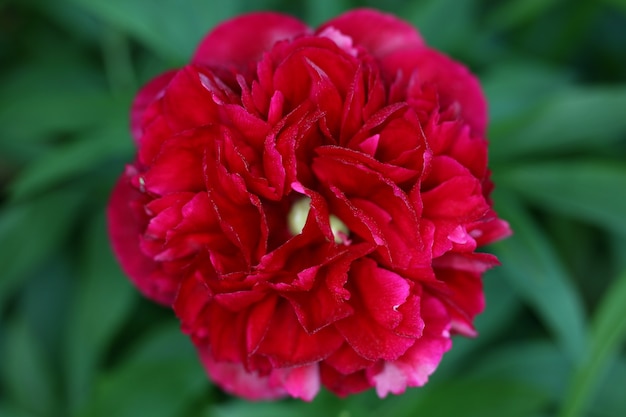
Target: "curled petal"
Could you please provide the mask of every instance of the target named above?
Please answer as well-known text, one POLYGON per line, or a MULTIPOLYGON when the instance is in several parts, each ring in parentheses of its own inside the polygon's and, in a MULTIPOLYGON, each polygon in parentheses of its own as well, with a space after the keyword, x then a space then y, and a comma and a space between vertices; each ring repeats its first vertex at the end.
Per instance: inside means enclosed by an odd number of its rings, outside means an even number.
POLYGON ((391 53, 409 48, 423 47, 423 40, 415 28, 406 22, 390 14, 386 14, 372 9, 357 9, 341 15, 325 23, 317 31, 322 32, 328 28, 335 28, 345 35, 351 37, 355 45, 364 47, 373 56, 380 59, 391 53))
POLYGON ((172 305, 179 285, 179 280, 177 276, 165 273, 161 268, 159 263, 144 254, 140 246, 140 236, 147 224, 147 219, 142 202, 145 196, 132 186, 128 177, 124 176, 118 182, 113 191, 107 212, 109 234, 112 244, 113 251, 124 271, 143 294, 150 299, 165 305, 172 305))
MULTIPOLYGON (((306 401, 311 401, 319 391, 320 387, 320 378, 319 367, 317 363, 310 365, 292 368, 280 372, 282 381, 286 391, 294 398, 300 398, 306 401)), ((278 373, 277 371, 273 371, 274 373, 278 373)))
POLYGON ((273 378, 270 376, 262 376, 255 372, 248 372, 241 363, 225 362, 219 362, 214 359, 207 347, 201 347, 199 351, 202 362, 207 372, 213 380, 217 383, 226 391, 232 394, 241 396, 251 400, 264 400, 277 399, 286 396, 287 392, 285 388, 279 382, 278 378, 273 378))
POLYGON ((384 397, 389 393, 400 394, 408 387, 422 386, 428 381, 428 377, 434 372, 440 362, 443 355, 451 346, 449 335, 449 319, 445 306, 434 297, 424 297, 422 309, 424 320, 428 323, 425 328, 423 337, 419 339, 397 360, 385 362, 382 371, 378 372, 370 367, 370 376, 374 383, 379 397, 384 397))
POLYGON ((232 19, 217 26, 201 42, 192 59, 193 63, 205 66, 238 70, 244 73, 254 67, 265 52, 269 51, 276 42, 283 40, 288 40, 310 32, 309 28, 299 20, 282 14, 267 12, 258 12, 245 15, 232 19))
POLYGON ((333 327, 326 327, 313 334, 308 334, 299 322, 295 313, 289 303, 284 300, 277 305, 275 314, 265 336, 256 353, 268 357, 275 366, 280 367, 303 366, 319 361, 327 357, 339 347, 343 342, 338 332, 333 327))
MULTIPOLYGON (((485 137, 487 122, 487 104, 478 79, 463 65, 443 54, 430 48, 422 47, 410 49, 400 50, 388 55, 382 63, 384 73, 391 79, 395 78, 399 72, 408 76, 413 75, 412 84, 416 87, 427 85, 434 85, 439 96, 440 103, 442 110, 454 105, 459 117, 469 125, 474 136, 485 137)), ((419 99, 422 89, 408 90, 408 99, 419 99)))
POLYGON ((336 326, 353 349, 364 358, 370 360, 382 359, 393 360, 402 355, 415 342, 414 338, 398 334, 395 330, 402 320, 402 314, 398 311, 398 307, 406 302, 409 295, 410 287, 409 283, 398 275, 384 269, 377 267, 374 261, 368 259, 364 259, 354 263, 351 272, 351 281, 355 286, 351 300, 351 304, 355 310, 355 314, 338 322, 336 326))
POLYGON ((135 140, 139 145, 143 135, 144 113, 149 106, 162 95, 165 88, 174 77, 178 71, 171 70, 160 75, 149 82, 139 91, 132 104, 131 111, 131 132, 135 140))

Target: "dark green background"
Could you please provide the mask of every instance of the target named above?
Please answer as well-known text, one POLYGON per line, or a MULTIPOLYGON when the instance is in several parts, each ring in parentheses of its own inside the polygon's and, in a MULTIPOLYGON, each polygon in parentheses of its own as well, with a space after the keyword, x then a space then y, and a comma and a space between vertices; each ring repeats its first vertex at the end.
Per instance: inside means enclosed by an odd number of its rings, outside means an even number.
POLYGON ((376 1, 322 0, 228 0, 0 0, 0 331, 0 417, 80 417, 305 416, 618 417, 626 415, 626 61, 626 0, 517 0, 509 1, 463 0, 376 1), (490 162, 497 188, 494 198, 501 215, 512 223, 516 236, 492 247, 504 264, 485 276, 488 307, 477 323, 481 336, 472 340, 458 338, 427 386, 381 401, 371 392, 341 400, 324 392, 311 404, 292 400, 254 404, 224 395, 207 380, 186 337, 181 334, 173 314, 142 299, 122 275, 109 250, 103 212, 114 181, 135 152, 128 131, 128 106, 140 85, 165 69, 185 65, 200 38, 218 22, 249 10, 268 9, 287 11, 314 25, 346 10, 363 4, 391 11, 418 26, 428 43, 465 62, 481 79, 490 102, 490 162))

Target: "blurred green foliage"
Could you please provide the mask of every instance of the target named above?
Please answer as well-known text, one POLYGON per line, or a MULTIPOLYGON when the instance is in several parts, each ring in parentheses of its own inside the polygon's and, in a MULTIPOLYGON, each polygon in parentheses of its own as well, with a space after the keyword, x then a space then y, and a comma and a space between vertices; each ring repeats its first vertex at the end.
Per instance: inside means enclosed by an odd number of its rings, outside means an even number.
POLYGON ((5 0, 0 2, 0 341, 0 417, 195 416, 395 416, 618 417, 626 415, 626 73, 626 0, 415 0, 311 0, 300 2, 285 0, 5 0), (491 165, 497 186, 494 199, 501 216, 510 221, 516 236, 492 247, 504 264, 485 277, 488 308, 478 321, 479 339, 458 339, 427 386, 381 401, 371 392, 341 400, 324 392, 311 404, 292 400, 253 404, 224 395, 209 382, 172 314, 141 298, 124 277, 111 255, 105 230, 104 209, 113 183, 134 151, 128 130, 128 108, 138 86, 163 70, 184 64, 203 35, 220 21, 250 10, 270 9, 289 12, 314 25, 358 5, 391 11, 419 27, 428 43, 465 62, 480 76, 490 102, 491 165))

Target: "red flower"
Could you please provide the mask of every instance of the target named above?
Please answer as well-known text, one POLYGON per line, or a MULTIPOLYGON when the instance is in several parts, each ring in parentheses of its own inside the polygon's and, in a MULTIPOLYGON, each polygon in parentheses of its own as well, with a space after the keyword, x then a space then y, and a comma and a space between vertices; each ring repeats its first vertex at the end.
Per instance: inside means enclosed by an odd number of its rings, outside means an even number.
POLYGON ((375 387, 380 397, 424 384, 451 345, 450 334, 474 335, 473 319, 484 307, 480 274, 498 262, 492 255, 475 252, 476 248, 510 234, 507 224, 492 211, 485 136, 486 104, 478 82, 463 66, 426 46, 414 28, 394 17, 371 10, 356 10, 333 19, 314 31, 293 18, 273 13, 254 13, 218 25, 202 42, 189 65, 156 78, 141 90, 132 108, 132 129, 138 148, 137 158, 118 182, 109 205, 110 236, 123 268, 144 295, 173 308, 192 339, 211 378, 228 391, 254 400, 289 395, 311 400, 322 385, 341 396, 375 387))

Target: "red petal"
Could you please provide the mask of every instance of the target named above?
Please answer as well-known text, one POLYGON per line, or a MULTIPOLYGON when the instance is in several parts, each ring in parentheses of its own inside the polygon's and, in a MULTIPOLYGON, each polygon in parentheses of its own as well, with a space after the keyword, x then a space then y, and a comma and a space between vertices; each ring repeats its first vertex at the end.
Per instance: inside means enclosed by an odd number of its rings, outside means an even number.
POLYGON ((210 377, 226 391, 232 394, 241 396, 250 400, 262 400, 275 399, 283 397, 287 394, 286 390, 280 383, 280 378, 273 378, 270 376, 261 376, 255 372, 248 372, 241 363, 220 362, 215 360, 211 354, 210 349, 206 346, 198 346, 198 350, 203 364, 210 377))
POLYGON ((496 217, 495 212, 492 216, 486 216, 486 218, 471 227, 470 233, 476 240, 479 246, 486 245, 505 238, 512 234, 509 224, 505 221, 496 217))
POLYGON ((408 282, 399 276, 376 266, 375 262, 367 258, 363 258, 353 264, 350 273, 350 282, 354 284, 350 303, 356 311, 353 315, 336 323, 337 328, 356 352, 365 358, 371 360, 393 360, 398 358, 415 342, 415 338, 400 336, 393 329, 399 325, 402 320, 402 315, 396 309, 406 301, 410 288, 408 282))
POLYGON ((368 380, 364 371, 361 371, 345 375, 324 363, 322 363, 320 367, 321 380, 325 387, 338 396, 343 397, 366 390, 372 386, 368 380))
POLYGON ((260 355, 268 356, 275 366, 280 367, 299 366, 319 361, 327 357, 339 347, 343 341, 337 331, 331 327, 327 327, 314 334, 306 333, 297 318, 289 302, 284 300, 278 304, 269 328, 256 353, 260 355))
POLYGON ((344 343, 341 348, 336 351, 323 362, 331 366, 340 373, 346 375, 357 372, 373 365, 375 362, 364 358, 357 353, 355 351, 349 344, 344 343))
POLYGON ((448 294, 438 294, 438 297, 449 306, 449 311, 452 321, 452 330, 469 337, 476 336, 476 332, 473 326, 473 320, 475 316, 482 312, 485 306, 485 302, 481 276, 475 273, 450 269, 437 269, 436 272, 438 278, 446 283, 449 290, 448 294))
POLYGON ((457 176, 447 180, 433 189, 422 194, 424 208, 423 215, 428 218, 444 218, 452 220, 459 223, 474 221, 483 216, 489 208, 482 195, 480 188, 480 184, 474 177, 468 176, 457 176))
POLYGON ((363 239, 380 246, 379 253, 386 263, 400 269, 405 268, 422 266, 430 263, 430 256, 420 237, 417 212, 402 189, 382 174, 355 162, 324 155, 314 159, 313 170, 324 187, 328 187, 330 192, 326 193, 333 212, 346 224, 351 231, 363 239))
POLYGON ((173 306, 175 312, 181 323, 182 331, 195 337, 204 338, 206 335, 206 330, 202 325, 200 316, 207 304, 211 301, 212 295, 210 290, 207 285, 203 282, 202 278, 196 274, 183 280, 177 295, 176 300, 173 306))
POLYGON ((171 129, 175 133, 202 126, 219 121, 218 108, 216 97, 219 93, 208 89, 216 83, 210 83, 209 78, 216 78, 213 74, 203 74, 199 68, 189 65, 180 70, 171 81, 163 98, 163 112, 171 129))
POLYGON ((441 53, 425 47, 417 47, 410 50, 400 50, 388 56, 381 63, 388 78, 394 79, 399 72, 406 74, 414 74, 415 80, 415 92, 408 90, 408 98, 419 98, 423 94, 421 87, 430 84, 434 85, 437 90, 442 110, 450 106, 459 106, 460 116, 471 128, 474 136, 484 137, 487 125, 487 103, 478 80, 466 67, 441 53))
POLYGON ((398 326, 402 319, 402 315, 398 310, 399 306, 403 304, 409 296, 411 288, 408 281, 392 271, 377 267, 374 261, 365 257, 361 262, 355 263, 351 271, 351 281, 357 288, 365 308, 368 310, 368 314, 381 325, 389 329, 393 329, 398 326))
POLYGON ((136 143, 140 143, 143 134, 144 114, 145 110, 150 106, 154 100, 158 99, 172 79, 177 73, 177 71, 173 70, 164 73, 153 79, 144 86, 136 96, 133 102, 131 110, 131 131, 136 143))
POLYGON ((394 361, 385 363, 382 370, 375 373, 373 368, 368 369, 368 375, 375 386, 379 397, 385 397, 389 392, 399 394, 405 391, 406 387, 423 386, 440 362, 444 353, 452 347, 448 332, 450 320, 444 305, 434 297, 425 295, 422 302, 423 319, 426 324, 423 337, 417 340, 413 346, 401 357, 394 361))
POLYGON ((380 173, 397 184, 414 181, 422 172, 402 167, 383 163, 376 159, 370 155, 350 149, 338 146, 321 146, 316 149, 316 153, 320 156, 343 160, 354 165, 364 165, 372 170, 380 173))
POLYGON ((196 64, 219 68, 232 69, 244 73, 254 68, 254 64, 261 59, 263 53, 268 51, 279 41, 293 38, 310 32, 309 28, 303 23, 293 17, 271 12, 257 12, 237 17, 227 21, 215 27, 202 41, 197 49, 192 61, 196 64))
POLYGON ((364 245, 351 245, 344 254, 320 268, 314 278, 315 286, 307 292, 297 291, 283 294, 292 304, 300 322, 308 333, 315 333, 326 326, 352 314, 353 310, 347 301, 350 297, 350 293, 344 288, 348 278, 348 271, 353 261, 371 251, 371 247, 364 245))
POLYGON ((246 349, 250 355, 254 354, 266 335, 272 319, 276 311, 276 304, 279 298, 275 296, 269 296, 256 304, 251 308, 248 317, 248 321, 246 329, 246 349))
POLYGON ((248 324, 248 318, 246 313, 234 313, 224 308, 220 305, 216 303, 210 303, 203 312, 201 317, 204 325, 208 331, 208 340, 211 346, 211 352, 215 359, 221 361, 236 362, 245 363, 248 355, 246 339, 248 324))
POLYGON ((318 33, 329 27, 337 29, 342 33, 352 38, 355 45, 364 47, 368 52, 377 58, 383 58, 387 55, 399 50, 423 46, 423 40, 414 27, 408 23, 390 14, 386 14, 372 9, 356 9, 330 20, 322 25, 317 31, 318 33))
POLYGON ((255 195, 249 193, 242 178, 238 175, 228 173, 222 166, 214 166, 214 171, 212 175, 208 174, 206 178, 209 189, 209 196, 223 232, 228 238, 240 251, 248 265, 256 263, 265 252, 268 234, 267 222, 260 199, 255 195))
POLYGON ((306 401, 311 401, 319 391, 320 387, 320 374, 318 364, 312 364, 307 366, 297 367, 284 370, 284 374, 282 377, 284 386, 287 392, 294 398, 300 398, 306 401))
POLYGON ((163 144, 161 151, 154 161, 150 168, 143 176, 146 190, 154 194, 162 196, 174 192, 196 192, 201 191, 205 188, 202 164, 205 143, 210 141, 214 133, 206 128, 180 134, 170 139, 163 144))
POLYGON ((166 274, 160 269, 160 265, 143 253, 140 248, 140 237, 147 225, 148 220, 144 210, 145 196, 132 187, 127 176, 123 176, 115 186, 107 210, 109 236, 111 238, 113 250, 124 271, 143 294, 147 297, 165 305, 170 305, 173 301, 178 288, 179 282, 177 277, 166 274))

